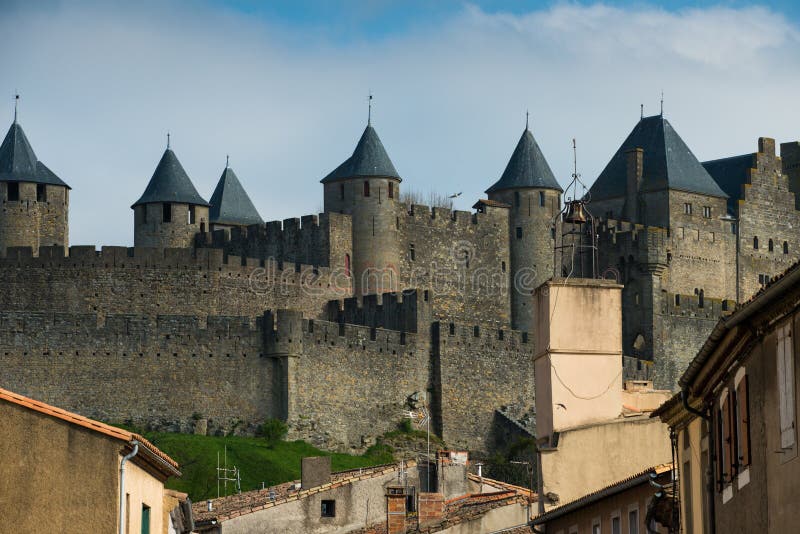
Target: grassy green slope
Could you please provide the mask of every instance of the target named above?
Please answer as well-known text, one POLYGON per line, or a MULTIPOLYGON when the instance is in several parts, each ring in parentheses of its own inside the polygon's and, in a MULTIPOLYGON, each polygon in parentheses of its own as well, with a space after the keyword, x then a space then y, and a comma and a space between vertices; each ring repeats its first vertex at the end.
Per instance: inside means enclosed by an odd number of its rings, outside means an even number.
MULTIPOLYGON (((332 470, 337 471, 393 462, 392 454, 384 448, 377 448, 362 456, 353 456, 322 451, 302 441, 288 442, 281 441, 270 445, 262 438, 254 438, 233 436, 221 437, 168 433, 146 432, 145 437, 179 463, 183 477, 167 481, 167 487, 188 493, 194 502, 217 496, 217 452, 222 463, 226 444, 228 467, 237 466, 240 470, 242 492, 261 488, 262 482, 268 486, 300 478, 300 461, 305 456, 331 456, 332 470)), ((234 490, 229 481, 229 495, 234 490)))

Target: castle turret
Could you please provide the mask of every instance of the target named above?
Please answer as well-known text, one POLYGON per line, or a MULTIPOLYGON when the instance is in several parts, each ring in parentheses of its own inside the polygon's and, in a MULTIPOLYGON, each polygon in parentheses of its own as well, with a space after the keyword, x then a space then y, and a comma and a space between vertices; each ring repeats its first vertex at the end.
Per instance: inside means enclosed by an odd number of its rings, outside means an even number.
POLYGON ((397 218, 399 202, 399 185, 401 180, 373 127, 368 124, 350 158, 320 181, 324 186, 324 212, 338 212, 352 215, 353 256, 351 264, 355 292, 359 295, 397 291, 400 256, 397 218))
POLYGON ((133 206, 135 223, 134 230, 134 246, 164 248, 191 248, 196 233, 206 231, 209 219, 209 205, 199 194, 174 153, 168 146, 161 159, 142 197, 133 206))
POLYGON ((509 214, 512 328, 528 331, 532 328, 533 308, 533 290, 551 277, 553 272, 554 244, 553 227, 554 219, 559 212, 562 190, 527 125, 500 179, 486 191, 490 200, 498 201, 510 206, 509 214))
POLYGON ((264 223, 262 219, 232 168, 226 166, 210 199, 210 209, 209 213, 211 230, 229 228, 235 226, 244 226, 264 223))
POLYGON ((2 202, 0 213, 0 253, 4 253, 8 247, 31 247, 36 255, 40 246, 68 246, 68 207, 70 187, 38 160, 16 116, 0 148, 0 198, 2 202))

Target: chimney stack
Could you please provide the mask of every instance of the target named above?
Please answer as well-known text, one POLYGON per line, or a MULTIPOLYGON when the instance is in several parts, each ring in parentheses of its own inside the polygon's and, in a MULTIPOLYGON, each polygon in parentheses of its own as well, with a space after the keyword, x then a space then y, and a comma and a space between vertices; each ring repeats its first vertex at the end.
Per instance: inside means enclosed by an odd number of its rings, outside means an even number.
POLYGON ((387 500, 387 534, 405 534, 406 530, 406 496, 404 487, 388 487, 386 496, 387 500))

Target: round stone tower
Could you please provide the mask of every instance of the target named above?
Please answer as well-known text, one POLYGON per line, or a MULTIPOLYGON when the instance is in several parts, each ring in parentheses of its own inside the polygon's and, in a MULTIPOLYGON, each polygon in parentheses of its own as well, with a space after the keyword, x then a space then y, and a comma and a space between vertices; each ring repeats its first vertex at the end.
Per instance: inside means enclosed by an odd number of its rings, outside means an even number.
POLYGON ((55 246, 68 247, 68 207, 70 187, 38 160, 16 117, 0 147, 0 198, 2 202, 0 209, 0 254, 5 254, 8 247, 31 247, 34 255, 38 255, 38 249, 42 246, 55 246))
POLYGON ((134 244, 138 247, 173 248, 189 248, 193 246, 195 234, 207 231, 209 218, 209 205, 199 194, 174 153, 168 146, 142 196, 132 207, 134 211, 134 244))
POLYGON ((337 212, 352 215, 352 262, 345 258, 344 265, 350 264, 354 290, 359 295, 397 291, 399 286, 400 244, 398 224, 399 206, 399 185, 401 180, 373 127, 368 123, 351 157, 320 181, 324 187, 324 212, 337 212))
POLYGON ((530 130, 526 127, 500 179, 486 191, 490 199, 509 205, 510 259, 512 328, 530 332, 533 327, 533 290, 553 276, 554 243, 553 226, 555 217, 560 211, 562 189, 559 185, 530 130))

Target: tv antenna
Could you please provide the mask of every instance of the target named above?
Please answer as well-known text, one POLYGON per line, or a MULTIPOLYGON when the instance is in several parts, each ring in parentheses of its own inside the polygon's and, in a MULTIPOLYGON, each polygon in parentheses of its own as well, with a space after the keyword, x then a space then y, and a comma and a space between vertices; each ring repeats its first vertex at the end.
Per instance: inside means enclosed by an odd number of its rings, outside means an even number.
POLYGON ((223 496, 228 496, 228 481, 234 483, 234 486, 237 493, 241 494, 240 469, 234 465, 231 469, 227 467, 227 445, 224 446, 224 463, 222 468, 220 465, 220 455, 218 450, 217 453, 217 498, 220 498, 220 481, 223 481, 223 496))

